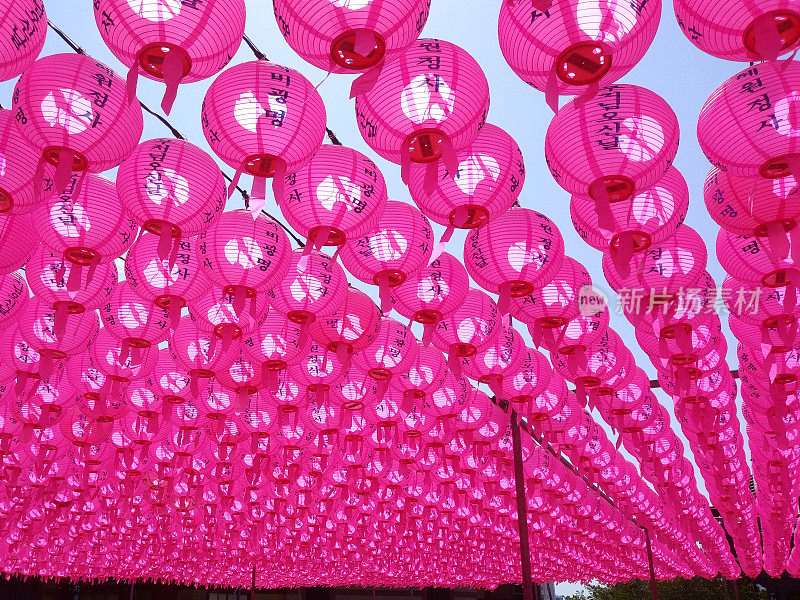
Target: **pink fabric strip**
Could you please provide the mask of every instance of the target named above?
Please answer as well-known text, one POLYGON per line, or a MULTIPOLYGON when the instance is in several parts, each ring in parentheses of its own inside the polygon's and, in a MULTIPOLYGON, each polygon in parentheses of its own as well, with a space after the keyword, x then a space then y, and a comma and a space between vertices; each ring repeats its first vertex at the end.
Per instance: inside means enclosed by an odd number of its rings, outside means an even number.
POLYGON ((137 99, 137 95, 136 95, 138 79, 139 62, 138 57, 134 60, 134 64, 129 69, 126 80, 127 88, 127 97, 129 104, 133 102, 137 99))
POLYGON ((162 66, 162 73, 166 86, 165 94, 162 99, 161 106, 165 114, 169 115, 172 107, 177 95, 178 86, 183 75, 183 70, 184 60, 187 55, 185 50, 179 47, 175 47, 165 54, 162 66))
POLYGON ((257 176, 254 176, 250 195, 249 208, 254 219, 257 218, 258 214, 263 210, 266 204, 266 178, 257 176))
POLYGON ((753 22, 754 46, 757 54, 765 60, 773 61, 777 59, 782 48, 782 44, 776 22, 772 15, 767 12, 758 16, 753 22))

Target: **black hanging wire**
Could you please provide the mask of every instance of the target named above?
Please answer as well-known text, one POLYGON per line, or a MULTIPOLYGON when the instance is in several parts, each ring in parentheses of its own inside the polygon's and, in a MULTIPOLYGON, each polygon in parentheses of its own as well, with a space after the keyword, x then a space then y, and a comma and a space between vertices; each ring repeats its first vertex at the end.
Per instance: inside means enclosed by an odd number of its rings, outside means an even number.
MULTIPOLYGON (((140 100, 138 100, 141 107, 145 112, 153 116, 161 122, 171 133, 176 138, 186 141, 188 139, 165 118, 151 109, 140 100)), ((48 19, 48 26, 75 52, 82 55, 89 56, 83 48, 75 42, 57 26, 53 22, 48 19)), ((261 212, 279 224, 290 237, 301 247, 305 246, 303 240, 296 235, 288 226, 268 212, 262 209, 261 212)), ((245 206, 249 206, 250 197, 247 191, 237 184, 236 189, 240 194, 244 200, 245 206)), ((231 184, 232 178, 222 170, 223 177, 231 184)), ((253 45, 254 53, 259 52, 253 45)), ((247 37, 248 46, 252 44, 247 37)))

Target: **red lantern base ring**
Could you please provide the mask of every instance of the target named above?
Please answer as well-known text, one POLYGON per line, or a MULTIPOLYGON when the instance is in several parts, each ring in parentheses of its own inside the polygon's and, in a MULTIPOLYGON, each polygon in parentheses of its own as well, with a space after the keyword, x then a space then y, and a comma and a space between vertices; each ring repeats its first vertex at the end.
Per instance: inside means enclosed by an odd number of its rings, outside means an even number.
POLYGON ((333 40, 331 44, 330 55, 332 62, 344 69, 352 71, 363 71, 375 66, 382 61, 385 55, 386 44, 384 38, 373 30, 362 30, 365 35, 372 35, 374 40, 373 48, 365 55, 360 54, 355 51, 357 32, 353 28, 342 33, 333 40))
POLYGON ((186 51, 173 44, 166 42, 154 42, 144 46, 139 53, 138 57, 138 61, 143 70, 150 76, 159 79, 163 79, 163 73, 162 69, 166 56, 169 52, 177 51, 183 54, 183 71, 181 77, 185 77, 191 72, 192 61, 186 51))
POLYGON ((636 188, 635 183, 631 178, 623 175, 611 175, 598 178, 589 186, 588 191, 589 196, 596 200, 592 192, 595 186, 598 182, 604 184, 608 195, 609 201, 613 203, 623 201, 632 197, 635 193, 636 188))

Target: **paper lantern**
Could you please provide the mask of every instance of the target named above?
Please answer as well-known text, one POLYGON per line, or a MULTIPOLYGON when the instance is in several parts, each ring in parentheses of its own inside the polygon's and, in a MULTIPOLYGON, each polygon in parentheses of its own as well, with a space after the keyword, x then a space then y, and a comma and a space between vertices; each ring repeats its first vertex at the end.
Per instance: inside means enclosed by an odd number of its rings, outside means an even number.
POLYGON ((464 263, 467 270, 476 283, 488 291, 500 294, 498 308, 502 314, 507 313, 511 297, 529 296, 537 287, 543 287, 555 277, 563 259, 564 242, 556 225, 547 217, 533 210, 518 208, 510 210, 484 227, 470 231, 465 241, 464 252, 464 263))
POLYGON ((545 140, 545 154, 551 173, 559 185, 572 194, 587 195, 602 204, 623 201, 652 186, 668 169, 677 152, 679 129, 676 115, 665 100, 650 90, 629 84, 616 84, 601 88, 595 97, 585 102, 573 102, 563 107, 550 123, 545 140))
POLYGON ((125 252, 134 243, 138 227, 125 213, 119 201, 114 183, 102 177, 91 174, 84 175, 72 174, 64 194, 51 194, 32 214, 33 225, 39 238, 54 254, 61 255, 68 262, 76 277, 82 277, 79 273, 84 267, 90 270, 99 263, 110 262, 125 252), (78 180, 83 177, 84 181, 78 190, 78 180))
POLYGON ((4 166, 0 171, 0 214, 20 214, 32 211, 41 200, 36 191, 36 166, 38 162, 38 154, 20 134, 11 111, 7 110, 0 110, 0 160, 4 166))
POLYGON ((582 309, 582 302, 588 300, 592 297, 589 293, 592 283, 590 275, 583 265, 569 257, 565 256, 558 271, 552 281, 535 289, 529 294, 516 298, 512 296, 510 303, 510 313, 516 318, 530 325, 535 334, 533 340, 536 344, 541 343, 542 330, 562 327, 582 309))
POLYGON ((15 318, 18 314, 26 305, 29 299, 30 293, 24 276, 16 271, 9 274, 0 275, 0 327, 6 328, 13 325, 15 318))
POLYGON ((168 312, 172 329, 176 327, 182 308, 200 297, 210 285, 199 262, 198 240, 179 239, 175 255, 163 258, 158 256, 158 248, 162 238, 151 233, 142 233, 129 249, 125 261, 125 270, 126 280, 140 297, 149 301, 168 312))
POLYGON ((344 73, 365 73, 351 87, 351 96, 370 90, 384 63, 390 63, 416 40, 428 19, 429 3, 424 0, 414 0, 410 2, 399 2, 395 0, 383 0, 377 3, 352 3, 332 4, 323 0, 296 5, 287 0, 277 0, 273 6, 279 29, 288 43, 297 54, 311 64, 327 72, 344 73))
POLYGON ((43 301, 33 298, 19 316, 19 332, 22 337, 41 357, 40 373, 43 379, 49 379, 53 371, 53 360, 61 360, 79 353, 90 345, 99 328, 99 318, 93 310, 69 316, 63 331, 55 329, 56 311, 43 301))
POLYGON ((66 188, 72 172, 100 172, 116 166, 131 153, 141 137, 143 126, 142 108, 136 103, 128 103, 125 82, 109 67, 83 54, 55 54, 41 58, 28 68, 18 82, 14 92, 12 105, 21 135, 41 154, 40 167, 47 163, 56 167, 53 177, 56 190, 60 192, 66 188))
POLYGON ((455 153, 473 142, 486 119, 489 103, 488 83, 480 66, 467 52, 452 43, 434 39, 418 39, 395 60, 384 68, 372 89, 356 97, 355 110, 359 129, 366 143, 382 157, 401 166, 401 173, 404 183, 410 182, 410 163, 424 163, 435 173, 439 159, 443 159, 453 177, 457 169, 455 153))
POLYGON ((634 253, 646 251, 651 245, 659 245, 673 235, 685 218, 689 203, 689 190, 684 178, 674 167, 670 167, 661 179, 652 187, 631 197, 628 201, 598 206, 590 196, 571 196, 570 209, 573 225, 582 239, 594 248, 620 256, 616 260, 626 263, 634 253))
POLYGON ((383 212, 387 198, 386 183, 378 167, 368 158, 359 152, 343 146, 323 145, 307 164, 287 177, 282 196, 275 198, 290 226, 303 235, 317 247, 324 245, 342 246, 349 238, 357 238, 371 230, 383 212))
POLYGON ((279 313, 272 311, 266 317, 255 332, 245 337, 242 341, 242 347, 251 361, 261 366, 262 370, 261 379, 270 391, 274 391, 277 380, 277 373, 286 369, 288 365, 297 363, 304 357, 310 344, 310 340, 302 335, 301 326, 289 320, 279 313))
POLYGON ((205 276, 235 298, 235 306, 242 306, 248 297, 252 305, 257 295, 266 294, 266 290, 285 276, 289 268, 291 248, 287 237, 278 223, 262 214, 258 214, 255 219, 247 210, 235 210, 226 213, 208 230, 199 236, 199 249, 205 276))
POLYGON ((29 214, 21 215, 0 215, 0 275, 9 274, 25 264, 39 245, 36 233, 33 228, 33 220, 29 214))
POLYGON ((325 254, 314 250, 298 249, 292 253, 290 266, 287 274, 268 291, 271 307, 295 323, 306 325, 313 322, 318 318, 330 316, 340 308, 346 296, 347 284, 346 273, 338 263, 325 254))
POLYGON ((141 349, 156 345, 168 339, 170 332, 170 324, 168 312, 155 304, 141 298, 126 280, 116 285, 100 310, 100 314, 105 330, 121 342, 122 354, 122 360, 126 359, 129 351, 134 354, 134 362, 137 358, 137 352, 141 349))
POLYGON ((775 179, 737 177, 714 166, 706 177, 704 188, 704 199, 709 214, 719 226, 734 234, 745 236, 770 237, 774 241, 786 234, 797 235, 800 218, 800 206, 791 199, 797 192, 796 180, 791 176, 775 179))
POLYGON ((450 174, 442 161, 437 162, 437 171, 423 170, 423 165, 412 165, 411 176, 408 183, 411 196, 417 205, 430 220, 450 228, 455 227, 469 229, 480 227, 512 206, 520 194, 525 178, 525 168, 521 152, 515 140, 499 127, 486 123, 472 144, 456 153, 457 169, 456 174, 450 174), (428 177, 429 173, 435 178, 432 182, 428 177))
POLYGON ((322 99, 311 83, 300 72, 266 61, 251 61, 229 68, 216 78, 206 93, 202 111, 202 128, 207 141, 216 155, 237 172, 229 189, 229 196, 244 171, 254 176, 252 198, 256 211, 264 206, 266 178, 273 178, 273 188, 276 199, 283 195, 284 175, 296 171, 308 162, 319 149, 325 134, 326 114, 322 99))
POLYGON ((800 142, 796 139, 799 126, 793 119, 794 104, 797 100, 793 91, 800 85, 800 65, 795 65, 792 61, 783 67, 769 62, 750 67, 729 78, 713 92, 702 108, 698 121, 697 134, 702 151, 712 163, 735 176, 752 177, 759 176, 771 179, 781 178, 791 174, 797 177, 800 142))
POLYGON ((7 81, 21 74, 32 64, 41 51, 45 41, 47 30, 47 18, 44 5, 41 0, 27 0, 23 2, 17 2, 13 0, 4 0, 0 7, 0 11, 4 16, 0 29, 3 33, 1 37, 4 41, 0 47, 0 81, 7 81))
POLYGON ((379 389, 384 392, 389 381, 394 376, 407 370, 415 360, 417 352, 417 342, 410 328, 392 318, 384 317, 375 340, 366 348, 354 354, 353 361, 356 367, 380 383, 384 383, 384 387, 379 389))
POLYGON ((501 51, 508 64, 521 79, 536 89, 546 92, 549 104, 558 111, 558 94, 577 95, 617 81, 635 66, 644 55, 655 37, 661 14, 661 2, 639 4, 615 3, 610 4, 599 1, 560 0, 549 4, 548 8, 516 2, 503 2, 500 12, 498 30, 501 51))
POLYGON ((472 356, 489 347, 499 334, 500 330, 500 321, 496 304, 486 293, 470 288, 462 305, 439 322, 432 338, 433 344, 439 349, 448 353, 448 364, 457 376, 461 375, 459 358, 472 356))
POLYGON ((721 229, 717 235, 716 248, 717 256, 723 269, 731 276, 747 282, 761 284, 767 287, 783 286, 790 282, 797 284, 800 280, 796 263, 791 260, 781 259, 778 254, 772 251, 768 238, 738 236, 727 231, 721 229))
POLYGON ((150 79, 165 81, 167 87, 161 106, 168 115, 176 95, 178 84, 198 81, 212 76, 221 71, 238 49, 244 33, 246 9, 244 0, 213 0, 205 2, 183 2, 131 3, 124 0, 100 0, 93 4, 96 24, 104 41, 114 55, 128 68, 128 93, 131 98, 135 98, 137 78, 140 72, 150 79))
POLYGON ((677 0, 674 4, 675 14, 682 31, 693 44, 705 52, 715 57, 729 60, 754 62, 764 60, 774 60, 780 55, 795 48, 800 37, 800 13, 794 0, 768 0, 754 4, 741 0, 726 0, 718 2, 704 2, 700 0, 677 0))
POLYGON ((88 273, 84 272, 81 278, 79 270, 72 271, 71 264, 60 256, 53 254, 45 246, 40 246, 26 266, 26 276, 34 295, 55 310, 55 331, 63 331, 69 314, 78 314, 88 310, 100 308, 116 285, 118 275, 114 263, 99 264, 90 283, 88 280, 88 273))
POLYGON ((393 306, 399 313, 413 321, 423 323, 424 331, 422 339, 423 345, 427 345, 434 330, 439 321, 462 304, 469 288, 469 276, 460 261, 444 251, 441 255, 400 285, 392 289, 391 294, 393 306))
POLYGON ((151 233, 161 236, 163 241, 159 246, 159 256, 164 259, 181 239, 194 236, 210 227, 221 215, 225 205, 225 184, 221 171, 210 156, 195 146, 183 140, 168 138, 159 138, 142 142, 119 168, 116 180, 117 192, 128 214, 141 227, 151 233))
POLYGON ((349 364, 352 354, 368 347, 376 338, 382 322, 381 314, 371 298, 356 288, 348 287, 344 298, 333 314, 325 318, 316 320, 310 325, 309 332, 314 341, 336 354, 339 360, 346 368, 349 364))
POLYGON ((256 331, 268 311, 269 299, 266 294, 258 294, 250 303, 249 307, 246 311, 244 305, 239 303, 235 295, 224 291, 216 286, 211 286, 204 294, 192 302, 189 306, 190 316, 195 319, 196 324, 201 331, 212 334, 214 337, 222 340, 223 351, 227 352, 233 340, 237 340, 256 331))
POLYGON ((342 248, 340 254, 343 266, 360 281, 379 286, 382 312, 386 313, 391 309, 389 289, 400 285, 424 267, 431 256, 433 234, 429 223, 421 212, 408 204, 397 201, 389 201, 382 215, 374 229, 360 238, 349 240, 342 248))

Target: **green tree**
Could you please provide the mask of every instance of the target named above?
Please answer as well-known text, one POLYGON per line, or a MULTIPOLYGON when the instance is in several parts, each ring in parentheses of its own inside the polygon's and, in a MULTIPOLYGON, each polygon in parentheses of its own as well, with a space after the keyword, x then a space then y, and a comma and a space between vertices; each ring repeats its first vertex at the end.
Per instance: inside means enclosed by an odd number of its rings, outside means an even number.
MULTIPOLYGON (((729 582, 727 598, 720 579, 711 580, 696 577, 689 580, 678 578, 668 581, 662 581, 657 583, 658 600, 733 600, 733 593, 729 582)), ((651 598, 650 581, 632 580, 611 586, 595 585, 587 585, 588 593, 584 595, 572 596, 566 600, 647 600, 651 598)), ((765 589, 757 585, 750 579, 742 578, 737 581, 739 600, 767 600, 767 593, 765 589)))

